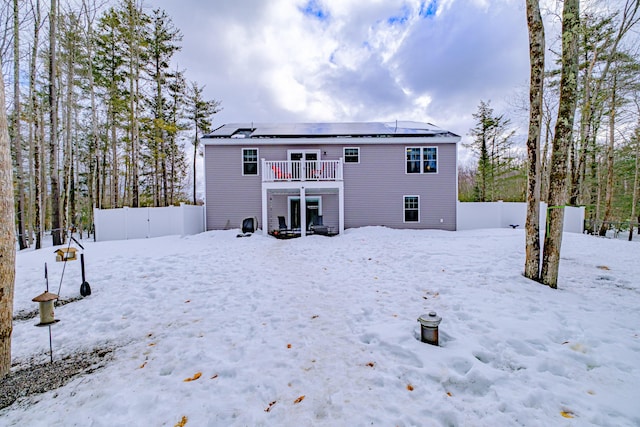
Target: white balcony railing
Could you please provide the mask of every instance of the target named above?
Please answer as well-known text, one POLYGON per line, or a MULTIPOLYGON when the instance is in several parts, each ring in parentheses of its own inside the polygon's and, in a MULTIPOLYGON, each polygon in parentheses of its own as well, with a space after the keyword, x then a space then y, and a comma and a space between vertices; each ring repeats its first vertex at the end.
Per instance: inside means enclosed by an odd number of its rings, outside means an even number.
POLYGON ((262 180, 266 182, 295 181, 341 181, 343 178, 343 164, 341 160, 330 160, 284 161, 274 161, 262 159, 262 180))

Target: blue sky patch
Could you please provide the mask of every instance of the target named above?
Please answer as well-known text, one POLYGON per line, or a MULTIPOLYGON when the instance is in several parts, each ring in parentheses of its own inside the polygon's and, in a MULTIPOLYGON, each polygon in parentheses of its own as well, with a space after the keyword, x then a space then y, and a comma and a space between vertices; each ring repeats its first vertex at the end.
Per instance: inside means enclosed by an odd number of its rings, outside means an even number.
POLYGON ((419 15, 419 16, 423 18, 427 18, 435 16, 438 7, 437 2, 437 0, 430 0, 428 1, 422 1, 420 6, 419 15))
POLYGON ((401 12, 397 15, 392 16, 387 19, 387 23, 390 25, 394 25, 396 24, 403 25, 408 21, 410 16, 410 12, 409 8, 405 6, 406 7, 403 7, 401 12))
POLYGON ((329 17, 329 12, 322 7, 317 0, 309 0, 305 6, 298 9, 305 15, 323 21, 327 20, 329 17))

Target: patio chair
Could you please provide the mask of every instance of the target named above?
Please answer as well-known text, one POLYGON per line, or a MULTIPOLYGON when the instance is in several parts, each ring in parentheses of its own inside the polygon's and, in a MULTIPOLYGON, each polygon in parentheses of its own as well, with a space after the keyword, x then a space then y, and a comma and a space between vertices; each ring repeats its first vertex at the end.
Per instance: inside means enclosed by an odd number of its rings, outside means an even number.
POLYGON ((277 179, 291 179, 291 175, 292 174, 283 172, 280 167, 274 165, 273 164, 272 169, 274 173, 274 177, 277 179))
POLYGON ((316 179, 320 179, 324 178, 324 172, 326 164, 324 163, 323 163, 320 169, 314 169, 312 172, 312 177, 316 179))
POLYGON ((283 216, 278 216, 279 226, 279 231, 285 231, 289 230, 287 226, 285 217, 283 216))
POLYGON ((257 218, 253 217, 249 217, 251 218, 245 218, 242 223, 242 233, 253 233, 256 231, 257 227, 257 218))
POLYGON ((310 230, 315 234, 327 235, 329 233, 329 229, 327 226, 323 225, 323 216, 321 215, 315 215, 312 219, 312 223, 310 226, 310 230))

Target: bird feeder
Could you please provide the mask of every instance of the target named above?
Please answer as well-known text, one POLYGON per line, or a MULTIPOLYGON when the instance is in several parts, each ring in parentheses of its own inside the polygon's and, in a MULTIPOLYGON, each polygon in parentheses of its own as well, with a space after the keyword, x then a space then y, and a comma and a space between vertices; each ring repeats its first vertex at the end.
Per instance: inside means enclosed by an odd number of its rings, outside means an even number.
POLYGON ((417 320, 421 325, 421 340, 422 342, 438 346, 439 337, 438 336, 438 326, 442 319, 442 318, 432 311, 428 314, 424 314, 420 316, 417 320))
POLYGON ((46 291, 31 300, 39 303, 39 308, 40 322, 35 326, 43 326, 50 325, 59 321, 54 318, 54 301, 60 297, 55 294, 46 291))
POLYGON ((76 260, 77 258, 77 249, 73 247, 70 247, 66 248, 60 248, 53 252, 56 254, 56 260, 57 262, 68 261, 76 260))

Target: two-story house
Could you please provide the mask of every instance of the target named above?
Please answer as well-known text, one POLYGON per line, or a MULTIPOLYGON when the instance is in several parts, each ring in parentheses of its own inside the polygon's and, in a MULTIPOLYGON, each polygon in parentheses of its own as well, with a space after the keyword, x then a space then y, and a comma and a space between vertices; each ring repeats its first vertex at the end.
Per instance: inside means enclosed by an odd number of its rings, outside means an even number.
POLYGON ((457 198, 457 144, 460 140, 459 136, 428 123, 404 122, 374 123, 296 123, 292 124, 258 123, 225 124, 203 138, 204 146, 206 221, 207 230, 238 228, 246 217, 256 217, 264 233, 278 230, 284 223, 303 237, 318 222, 340 234, 347 228, 379 225, 394 228, 455 230, 457 198))

